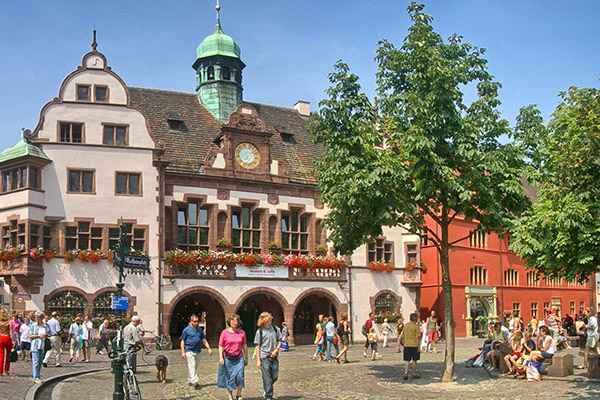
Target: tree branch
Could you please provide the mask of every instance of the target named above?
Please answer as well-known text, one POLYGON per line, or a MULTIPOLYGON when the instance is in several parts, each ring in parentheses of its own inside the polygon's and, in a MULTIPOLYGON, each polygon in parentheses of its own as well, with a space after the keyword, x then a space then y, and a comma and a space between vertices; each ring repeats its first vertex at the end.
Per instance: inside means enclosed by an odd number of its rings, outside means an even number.
POLYGON ((431 211, 428 207, 424 207, 419 204, 419 207, 428 215, 439 225, 441 225, 441 221, 437 215, 431 211))
POLYGON ((451 246, 457 243, 470 237, 471 236, 470 234, 454 241, 449 243, 449 246, 451 246))

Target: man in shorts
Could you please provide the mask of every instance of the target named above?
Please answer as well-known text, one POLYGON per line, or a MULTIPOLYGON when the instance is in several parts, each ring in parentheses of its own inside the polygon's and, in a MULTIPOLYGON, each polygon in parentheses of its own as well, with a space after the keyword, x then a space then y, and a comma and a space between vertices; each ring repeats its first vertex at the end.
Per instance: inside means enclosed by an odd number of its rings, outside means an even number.
POLYGON ((585 313, 588 319, 587 325, 582 326, 586 331, 587 337, 586 342, 584 360, 583 368, 589 368, 588 359, 590 351, 595 351, 598 344, 599 335, 598 332, 598 322, 593 310, 589 307, 585 309, 585 313))
MULTIPOLYGON (((431 310, 431 313, 426 322, 427 324, 427 329, 428 343, 432 345, 432 349, 433 353, 437 353, 436 344, 439 338, 439 323, 438 319, 434 310, 431 310)), ((429 349, 429 344, 428 347, 429 349)))
POLYGON ((421 377, 416 374, 416 366, 417 362, 420 358, 419 337, 420 330, 417 322, 419 317, 417 313, 412 313, 410 316, 410 322, 405 325, 404 326, 400 339, 403 342, 404 350, 403 358, 405 362, 405 369, 404 380, 408 380, 408 373, 410 364, 412 363, 412 372, 411 379, 416 379, 421 377))

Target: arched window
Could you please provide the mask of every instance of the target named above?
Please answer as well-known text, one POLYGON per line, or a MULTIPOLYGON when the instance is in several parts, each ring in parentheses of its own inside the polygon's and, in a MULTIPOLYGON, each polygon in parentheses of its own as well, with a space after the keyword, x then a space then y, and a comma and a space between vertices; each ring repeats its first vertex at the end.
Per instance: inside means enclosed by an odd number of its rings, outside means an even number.
POLYGON ((215 79, 214 72, 214 68, 213 66, 209 66, 207 70, 207 80, 213 80, 215 79))
POLYGON ((229 67, 222 67, 221 71, 222 75, 222 79, 225 80, 230 80, 230 71, 229 67))
POLYGON ((118 294, 114 291, 108 291, 100 294, 93 300, 93 307, 92 316, 93 318, 108 317, 111 319, 116 316, 120 314, 123 318, 127 315, 127 310, 112 310, 112 301, 111 297, 118 294))
POLYGON ((88 303, 84 296, 76 292, 69 290, 65 291, 62 291, 54 295, 48 302, 48 312, 51 313, 56 311, 61 318, 74 319, 79 313, 84 314, 86 308, 88 303))
POLYGON ((384 293, 380 295, 375 299, 375 310, 374 312, 376 316, 383 315, 391 315, 399 313, 398 306, 398 301, 396 296, 390 293, 384 293))

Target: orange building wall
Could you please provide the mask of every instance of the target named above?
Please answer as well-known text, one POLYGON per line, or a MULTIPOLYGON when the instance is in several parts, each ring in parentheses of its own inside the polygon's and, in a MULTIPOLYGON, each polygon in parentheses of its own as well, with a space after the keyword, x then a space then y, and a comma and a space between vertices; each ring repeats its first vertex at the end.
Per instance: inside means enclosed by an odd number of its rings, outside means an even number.
MULTIPOLYGON (((580 304, 583 300, 586 307, 595 303, 590 283, 580 286, 571 287, 564 283, 558 287, 548 287, 541 277, 537 287, 527 285, 527 271, 524 262, 508 249, 507 237, 501 238, 495 233, 487 235, 487 248, 474 248, 469 246, 468 232, 475 229, 476 224, 457 219, 452 222, 449 232, 450 242, 465 237, 455 245, 449 256, 450 264, 450 277, 452 284, 453 314, 455 323, 455 337, 467 337, 465 321, 467 315, 465 293, 465 286, 470 286, 470 269, 475 266, 482 266, 487 269, 487 286, 495 286, 497 291, 497 305, 496 314, 501 318, 502 312, 513 311, 513 303, 520 303, 520 313, 526 324, 532 318, 531 303, 538 302, 538 315, 543 315, 543 307, 545 302, 551 303, 552 297, 560 297, 562 314, 571 313, 570 302, 575 301, 575 312, 579 314, 580 304), (511 268, 518 272, 518 283, 514 286, 505 286, 504 281, 504 271, 511 268)), ((431 245, 421 245, 421 260, 427 267, 427 273, 423 274, 420 301, 421 318, 426 318, 432 308, 443 319, 443 302, 441 284, 442 278, 437 249, 431 245)), ((435 223, 430 219, 425 222, 431 227, 435 227, 435 223)))

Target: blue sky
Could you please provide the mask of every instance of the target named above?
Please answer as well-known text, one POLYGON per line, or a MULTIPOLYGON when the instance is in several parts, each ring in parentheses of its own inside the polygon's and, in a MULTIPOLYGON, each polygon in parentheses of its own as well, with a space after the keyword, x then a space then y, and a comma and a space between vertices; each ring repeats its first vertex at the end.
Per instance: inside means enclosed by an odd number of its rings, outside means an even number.
MULTIPOLYGON (((1 1, 0 9, 0 150, 18 141, 21 126, 32 130, 37 123, 42 106, 56 96, 62 80, 80 64, 82 56, 90 49, 92 30, 98 29, 98 49, 107 57, 109 66, 130 86, 193 92, 196 83, 192 66, 198 44, 215 28, 214 0, 163 2, 122 1, 53 1, 49 2, 35 1, 1 1)), ((327 76, 336 60, 341 59, 360 77, 363 90, 373 98, 376 66, 373 60, 378 40, 385 38, 399 46, 406 35, 409 19, 405 10, 410 1, 360 1, 288 0, 278 1, 222 0, 221 20, 224 31, 235 39, 242 49, 242 58, 246 65, 243 81, 244 100, 289 107, 299 99, 309 101, 314 112, 328 85, 327 76)), ((490 71, 503 86, 500 94, 502 115, 512 123, 521 106, 537 103, 546 119, 558 103, 557 93, 571 86, 599 87, 600 69, 600 0, 561 1, 557 0, 431 0, 426 2, 426 11, 434 16, 434 28, 445 37, 457 33, 470 43, 485 48, 490 71)))

